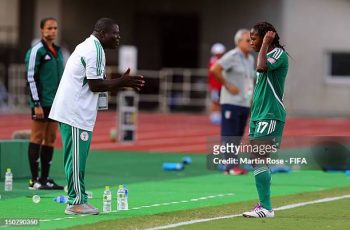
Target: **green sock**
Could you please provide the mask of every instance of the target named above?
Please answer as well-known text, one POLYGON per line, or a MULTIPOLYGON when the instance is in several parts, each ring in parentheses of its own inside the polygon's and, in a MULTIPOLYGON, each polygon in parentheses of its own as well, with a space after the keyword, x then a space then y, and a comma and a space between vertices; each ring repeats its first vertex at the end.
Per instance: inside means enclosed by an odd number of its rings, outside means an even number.
POLYGON ((254 173, 255 178, 256 186, 258 192, 260 203, 261 206, 268 210, 272 210, 271 200, 270 195, 271 175, 270 171, 267 166, 261 166, 263 167, 255 168, 254 173))

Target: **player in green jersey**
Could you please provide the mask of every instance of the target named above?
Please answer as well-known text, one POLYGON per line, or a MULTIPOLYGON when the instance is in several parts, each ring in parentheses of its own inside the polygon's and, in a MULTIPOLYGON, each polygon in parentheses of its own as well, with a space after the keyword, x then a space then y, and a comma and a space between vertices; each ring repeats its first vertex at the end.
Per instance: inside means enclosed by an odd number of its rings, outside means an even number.
MULTIPOLYGON (((284 85, 288 70, 288 56, 283 47, 279 42, 279 36, 274 26, 267 22, 263 22, 255 25, 251 30, 250 34, 252 47, 258 54, 256 71, 257 75, 256 85, 254 91, 251 113, 249 133, 250 142, 253 146, 258 145, 260 149, 267 149, 268 146, 271 150, 279 148, 285 122, 286 112, 283 103, 284 89, 284 85)), ((251 211, 242 214, 246 217, 274 217, 274 212, 271 205, 270 191, 271 177, 270 171, 268 165, 263 160, 258 163, 253 165, 256 185, 259 197, 259 204, 251 211)), ((270 155, 265 152, 252 153, 252 157, 256 159, 264 159, 270 155)))

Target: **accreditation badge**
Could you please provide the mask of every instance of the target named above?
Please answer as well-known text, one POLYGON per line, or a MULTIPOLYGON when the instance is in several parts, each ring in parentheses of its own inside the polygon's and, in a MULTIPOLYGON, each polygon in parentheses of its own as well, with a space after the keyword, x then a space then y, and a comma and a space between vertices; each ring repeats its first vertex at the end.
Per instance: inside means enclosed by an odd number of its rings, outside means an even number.
POLYGON ((245 83, 244 84, 244 99, 250 102, 252 98, 254 89, 254 81, 251 79, 247 79, 245 83))
POLYGON ((107 110, 108 108, 108 93, 106 92, 100 92, 98 96, 98 100, 97 109, 100 110, 107 110))

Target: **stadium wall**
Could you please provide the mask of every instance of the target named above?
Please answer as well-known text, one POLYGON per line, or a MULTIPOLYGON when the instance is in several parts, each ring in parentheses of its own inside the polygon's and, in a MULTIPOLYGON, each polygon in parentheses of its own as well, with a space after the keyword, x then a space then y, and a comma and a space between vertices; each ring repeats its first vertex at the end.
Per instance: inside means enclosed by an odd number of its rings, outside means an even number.
MULTIPOLYGON (((199 20, 199 29, 198 54, 198 65, 192 67, 206 67, 210 54, 210 48, 213 43, 218 42, 224 43, 228 49, 233 48, 234 44, 233 39, 236 30, 243 27, 249 28, 258 21, 267 20, 280 27, 282 16, 281 12, 282 2, 278 0, 268 0, 264 1, 252 0, 240 1, 222 0, 218 1, 210 0, 180 0, 176 1, 166 0, 150 0, 146 1, 136 0, 123 1, 119 0, 100 0, 96 5, 96 1, 90 0, 62 0, 62 34, 65 41, 69 44, 71 49, 91 33, 93 25, 97 19, 103 16, 112 17, 119 23, 122 34, 121 44, 134 44, 138 35, 139 29, 136 24, 137 15, 146 14, 178 14, 197 15, 199 20)), ((141 59, 155 59, 160 58, 154 55, 157 51, 153 52, 140 52, 139 54, 141 59)), ((117 63, 117 56, 115 52, 108 52, 110 63, 117 63)), ((156 34, 155 28, 149 27, 150 33, 156 34)), ((154 39, 154 44, 159 45, 162 41, 154 39)), ((178 36, 186 36, 182 31, 178 31, 178 36)), ((142 66, 143 69, 148 69, 148 66, 142 66)), ((148 44, 144 46, 152 46, 152 44, 148 44)), ((139 47, 141 51, 145 47, 139 47)), ((158 47, 153 46, 155 50, 158 47)))
MULTIPOLYGON (((216 42, 221 41, 229 48, 233 48, 233 37, 236 30, 243 27, 251 27, 255 22, 264 20, 269 21, 276 26, 281 35, 282 41, 290 55, 290 69, 286 84, 285 104, 289 115, 334 116, 350 116, 350 108, 348 100, 350 96, 350 84, 336 83, 327 80, 328 70, 327 54, 331 51, 350 51, 347 26, 349 20, 350 2, 346 0, 311 0, 307 1, 299 0, 272 0, 262 1, 254 0, 240 1, 221 0, 217 1, 209 0, 180 0, 176 1, 166 0, 151 0, 147 1, 135 0, 124 1, 118 0, 102 0, 98 1, 90 0, 54 0, 55 8, 51 7, 42 0, 35 1, 40 7, 36 11, 35 24, 44 12, 50 12, 60 19, 62 41, 68 44, 71 50, 91 33, 94 24, 97 19, 103 16, 114 18, 120 25, 122 33, 122 44, 135 44, 140 31, 135 20, 138 15, 147 14, 182 14, 197 15, 199 22, 198 30, 199 34, 197 54, 198 59, 196 67, 206 67, 209 56, 210 45, 216 42)), ((157 48, 162 41, 155 39, 150 39, 153 44, 148 50, 144 48, 151 43, 145 42, 140 48, 139 59, 153 60, 149 63, 153 66, 162 59, 157 48)), ((109 64, 114 65, 118 63, 116 51, 107 51, 109 64)), ((150 35, 159 32, 155 30, 156 26, 143 29, 148 30, 150 35)), ((188 35, 180 30, 177 36, 184 36, 188 35)), ((142 69, 153 69, 146 66, 142 69)), ((141 39, 149 39, 142 35, 141 39)))
POLYGON ((348 82, 337 83, 328 81, 327 76, 329 72, 329 63, 327 60, 327 54, 331 51, 350 51, 348 23, 350 20, 350 1, 344 0, 337 0, 333 1, 325 0, 310 0, 306 1, 300 0, 285 0, 283 6, 283 35, 285 39, 286 48, 292 58, 290 61, 290 70, 286 85, 286 94, 285 101, 289 114, 302 115, 325 116, 350 116, 350 110, 349 102, 350 94, 350 78, 348 82))

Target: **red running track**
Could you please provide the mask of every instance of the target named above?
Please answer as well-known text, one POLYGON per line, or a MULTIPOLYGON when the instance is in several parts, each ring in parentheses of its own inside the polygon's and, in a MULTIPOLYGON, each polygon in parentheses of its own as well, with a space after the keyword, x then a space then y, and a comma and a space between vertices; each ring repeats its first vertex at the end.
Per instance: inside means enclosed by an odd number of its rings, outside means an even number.
MULTIPOLYGON (((220 130, 218 125, 212 125, 209 121, 207 115, 181 114, 139 113, 138 119, 137 142, 133 144, 123 144, 112 142, 109 135, 110 129, 116 125, 116 112, 99 112, 97 121, 93 136, 91 147, 92 149, 130 151, 155 152, 195 153, 207 153, 210 141, 219 139, 220 130)), ((299 118, 289 118, 286 123, 284 134, 286 136, 350 136, 350 119, 299 118)), ((0 114, 0 139, 10 139, 13 132, 17 130, 30 129, 31 120, 29 114, 0 114)), ((59 134, 55 144, 57 148, 62 146, 59 134)))

